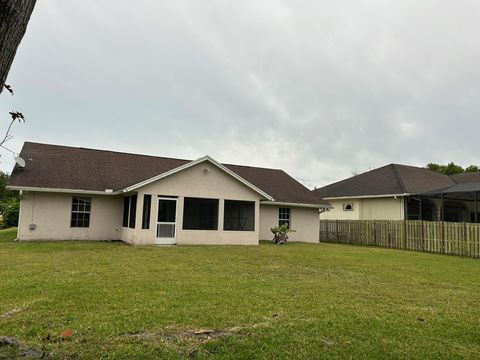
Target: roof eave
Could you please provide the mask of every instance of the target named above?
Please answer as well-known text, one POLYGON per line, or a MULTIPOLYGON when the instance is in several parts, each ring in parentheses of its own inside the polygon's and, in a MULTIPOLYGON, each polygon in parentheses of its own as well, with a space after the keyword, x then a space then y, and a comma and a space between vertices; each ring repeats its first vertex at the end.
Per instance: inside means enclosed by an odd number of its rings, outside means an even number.
POLYGON ((80 194, 103 195, 117 195, 123 193, 120 191, 111 191, 109 188, 104 191, 93 190, 71 189, 55 188, 35 187, 23 186, 7 185, 5 189, 16 191, 21 191, 44 192, 65 193, 76 194, 80 194))
POLYGON ((404 193, 402 194, 392 194, 372 195, 353 195, 349 196, 329 197, 323 197, 324 200, 337 200, 352 199, 373 198, 383 198, 400 197, 404 197, 412 195, 413 194, 408 193, 404 193))
POLYGON ((324 204, 313 204, 305 203, 285 202, 267 201, 263 201, 262 200, 261 205, 272 205, 287 206, 300 207, 317 208, 326 209, 333 208, 333 206, 324 204))

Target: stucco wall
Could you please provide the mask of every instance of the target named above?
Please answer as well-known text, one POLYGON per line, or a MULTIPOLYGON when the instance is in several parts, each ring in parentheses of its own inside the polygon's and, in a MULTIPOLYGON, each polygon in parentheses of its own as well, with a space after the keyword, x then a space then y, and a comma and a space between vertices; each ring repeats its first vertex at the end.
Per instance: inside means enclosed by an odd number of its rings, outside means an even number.
POLYGON ((40 240, 120 240, 122 236, 122 211, 123 207, 122 198, 109 196, 91 196, 92 200, 91 209, 90 224, 90 228, 74 228, 70 227, 71 221, 72 194, 49 193, 35 192, 26 192, 22 195, 19 222, 18 235, 19 241, 40 240), (29 224, 36 224, 36 230, 29 230, 29 224))
POLYGON ((344 200, 329 200, 327 201, 334 207, 328 211, 320 213, 320 219, 325 220, 360 220, 360 199, 348 199, 344 200), (343 205, 348 203, 353 204, 353 211, 343 211, 343 205))
MULTIPOLYGON (((21 201, 20 222, 18 234, 20 241, 35 240, 122 240, 130 244, 141 245, 155 244, 156 236, 158 196, 171 196, 177 199, 176 244, 249 245, 257 245, 260 239, 271 239, 270 227, 278 224, 278 205, 260 205, 260 195, 211 163, 202 163, 137 189, 136 225, 134 229, 122 227, 124 195, 92 195, 90 228, 70 228, 72 200, 72 194, 25 192, 21 201), (208 198, 219 199, 218 230, 183 230, 183 209, 185 197, 208 198), (255 203, 255 224, 254 231, 223 231, 224 200, 233 200, 250 201, 255 203), (143 203, 145 194, 152 195, 149 229, 142 229, 143 203), (29 224, 36 224, 36 230, 29 230, 29 224)), ((311 208, 291 207, 291 225, 296 232, 290 234, 290 241, 318 242, 319 225, 318 218, 318 209, 311 208)))
POLYGON ((396 199, 392 197, 393 198, 382 198, 362 199, 362 214, 363 220, 404 220, 404 212, 403 197, 397 197, 396 199))
POLYGON ((137 223, 134 233, 127 230, 125 240, 129 240, 134 243, 143 245, 155 243, 155 231, 157 222, 158 196, 177 196, 177 222, 176 243, 180 245, 185 244, 245 245, 257 245, 259 238, 259 205, 260 195, 214 165, 204 162, 138 189, 138 198, 136 219, 137 223), (218 230, 183 230, 183 206, 185 197, 191 197, 219 199, 219 213, 218 230), (223 231, 224 200, 238 200, 255 202, 255 231, 223 231), (149 229, 141 229, 143 202, 144 194, 152 195, 152 203, 149 229))
POLYGON ((320 219, 325 220, 404 220, 404 206, 402 197, 389 197, 387 198, 367 198, 357 199, 327 200, 334 207, 330 211, 324 212, 320 214, 320 219), (353 203, 353 211, 343 211, 343 205, 349 203, 353 203))
MULTIPOLYGON (((319 209, 299 207, 290 207, 291 210, 291 229, 296 231, 289 234, 289 241, 296 242, 304 242, 315 243, 319 242, 319 223, 318 219, 319 209)), ((279 207, 288 207, 290 206, 264 205, 260 205, 260 240, 271 240, 273 236, 270 230, 271 227, 278 226, 279 218, 279 207)))

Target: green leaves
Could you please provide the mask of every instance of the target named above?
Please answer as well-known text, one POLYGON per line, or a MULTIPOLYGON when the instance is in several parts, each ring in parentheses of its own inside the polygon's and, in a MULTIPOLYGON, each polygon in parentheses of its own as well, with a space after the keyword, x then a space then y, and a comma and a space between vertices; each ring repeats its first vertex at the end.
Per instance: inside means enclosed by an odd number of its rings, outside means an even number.
POLYGON ((431 163, 427 164, 426 169, 447 175, 451 175, 463 173, 467 173, 476 172, 480 171, 480 168, 476 165, 471 165, 464 169, 463 167, 452 162, 449 163, 445 165, 435 163, 431 163))
POLYGON ((282 225, 273 227, 269 230, 274 234, 273 242, 276 244, 282 244, 287 242, 288 238, 288 233, 295 232, 295 230, 290 229, 288 224, 284 224, 282 225))

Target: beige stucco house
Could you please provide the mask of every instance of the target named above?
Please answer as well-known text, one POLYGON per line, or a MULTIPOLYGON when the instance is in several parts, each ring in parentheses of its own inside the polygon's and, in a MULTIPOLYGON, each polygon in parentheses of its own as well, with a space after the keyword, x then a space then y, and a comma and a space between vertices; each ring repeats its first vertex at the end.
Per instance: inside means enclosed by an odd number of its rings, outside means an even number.
POLYGON ((290 240, 315 243, 319 241, 319 211, 330 206, 282 170, 222 164, 207 156, 193 161, 107 151, 26 142, 20 154, 25 161, 24 168, 16 164, 7 188, 21 192, 21 202, 18 233, 19 241, 56 240, 120 240, 134 245, 165 244, 257 245, 260 240, 272 239, 270 227, 286 223, 296 232, 290 233, 290 240))
POLYGON ((396 164, 390 164, 317 189, 311 192, 330 203, 332 207, 321 212, 320 220, 412 220, 470 222, 478 222, 480 218, 477 201, 477 195, 480 191, 480 173, 461 174, 449 176, 418 167, 396 164))

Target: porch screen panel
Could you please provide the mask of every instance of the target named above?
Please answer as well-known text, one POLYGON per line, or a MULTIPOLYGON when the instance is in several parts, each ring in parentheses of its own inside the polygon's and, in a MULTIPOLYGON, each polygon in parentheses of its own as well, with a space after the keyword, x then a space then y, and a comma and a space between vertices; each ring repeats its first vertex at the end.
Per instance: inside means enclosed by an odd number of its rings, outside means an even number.
POLYGON ((160 222, 175 222, 176 220, 176 201, 168 200, 160 200, 158 206, 158 214, 157 221, 160 222))
POLYGON ((175 224, 157 224, 157 238, 174 238, 175 234, 175 224))
POLYGON ((131 228, 135 228, 136 222, 136 217, 137 199, 137 195, 134 195, 130 197, 130 206, 129 227, 131 228))
POLYGON ((224 230, 231 231, 254 231, 255 223, 255 202, 241 201, 225 200, 224 217, 224 230))
POLYGON ((188 198, 184 198, 183 229, 188 230, 218 230, 218 219, 219 199, 188 198))
POLYGON ((151 203, 152 195, 144 195, 143 207, 142 218, 142 229, 149 229, 150 225, 151 205, 151 203))
POLYGON ((125 197, 124 200, 123 220, 123 227, 128 227, 129 221, 128 217, 129 215, 129 209, 130 201, 130 197, 125 197))

